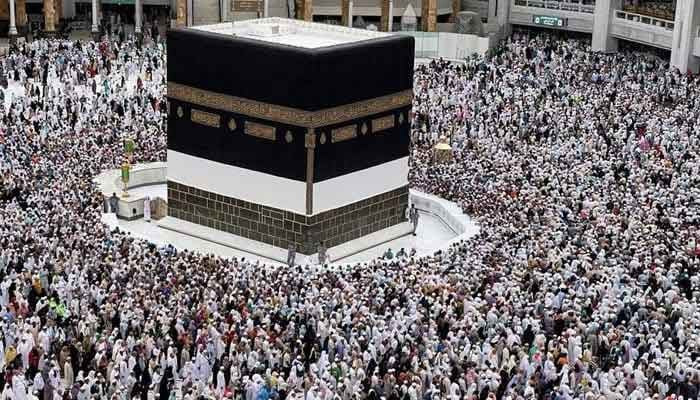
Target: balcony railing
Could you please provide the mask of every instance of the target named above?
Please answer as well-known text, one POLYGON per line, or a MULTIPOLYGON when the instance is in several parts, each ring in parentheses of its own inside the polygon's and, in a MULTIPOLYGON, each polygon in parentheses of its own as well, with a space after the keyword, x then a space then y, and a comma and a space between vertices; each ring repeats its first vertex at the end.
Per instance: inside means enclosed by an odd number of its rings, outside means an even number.
POLYGON ((646 5, 639 6, 627 5, 623 6, 621 10, 626 12, 649 16, 652 17, 664 20, 674 20, 675 14, 675 9, 671 7, 667 7, 655 6, 654 3, 646 3, 646 5))
POLYGON ((619 10, 615 10, 615 18, 622 19, 627 21, 641 23, 665 29, 673 32, 675 24, 674 21, 652 17, 647 15, 638 14, 619 10))
POLYGON ((489 38, 446 32, 397 31, 396 34, 413 36, 415 40, 415 56, 418 58, 435 58, 440 57, 450 59, 462 60, 476 54, 483 54, 489 49, 489 38))
POLYGON ((554 10, 588 13, 594 13, 595 8, 595 4, 584 4, 581 2, 548 1, 548 0, 514 0, 514 5, 521 6, 539 8, 554 10))

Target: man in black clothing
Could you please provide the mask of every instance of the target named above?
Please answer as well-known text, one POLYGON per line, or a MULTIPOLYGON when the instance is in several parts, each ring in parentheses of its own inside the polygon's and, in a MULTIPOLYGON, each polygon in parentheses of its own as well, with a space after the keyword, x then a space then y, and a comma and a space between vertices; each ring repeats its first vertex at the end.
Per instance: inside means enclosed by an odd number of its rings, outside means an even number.
POLYGON ((116 214, 118 210, 118 202, 119 200, 115 193, 114 192, 110 198, 109 197, 110 212, 116 214))

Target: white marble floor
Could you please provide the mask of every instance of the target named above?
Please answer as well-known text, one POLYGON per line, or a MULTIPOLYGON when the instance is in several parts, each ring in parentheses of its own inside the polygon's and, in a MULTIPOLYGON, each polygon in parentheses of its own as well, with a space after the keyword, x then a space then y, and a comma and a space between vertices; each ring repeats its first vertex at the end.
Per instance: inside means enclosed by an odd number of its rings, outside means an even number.
POLYGON ((160 228, 155 221, 147 222, 142 219, 132 221, 120 220, 116 220, 112 218, 103 218, 103 221, 112 228, 118 227, 121 230, 129 232, 132 236, 149 241, 159 246, 164 246, 170 244, 180 250, 188 250, 198 252, 205 254, 212 254, 223 257, 233 257, 251 259, 259 259, 264 262, 269 263, 278 263, 275 261, 259 257, 259 256, 191 236, 185 235, 171 230, 160 228))
POLYGON ((340 262, 354 263, 369 260, 381 256, 390 248, 395 255, 402 247, 408 252, 415 247, 418 254, 424 254, 432 252, 442 247, 452 239, 457 236, 443 221, 431 214, 420 212, 419 223, 416 232, 416 236, 408 235, 366 250, 340 260, 340 262))
MULTIPOLYGON (((105 217, 104 222, 112 228, 118 227, 136 237, 147 240, 159 246, 170 244, 177 248, 182 250, 186 249, 206 254, 213 254, 224 257, 244 257, 248 259, 258 259, 267 263, 278 263, 276 261, 229 247, 159 227, 155 221, 147 222, 142 219, 131 221, 121 220, 105 217)), ((417 230, 416 236, 408 235, 365 250, 337 261, 341 263, 355 263, 367 261, 382 256, 390 247, 395 254, 402 248, 409 250, 415 248, 418 254, 428 254, 446 246, 448 242, 457 236, 442 220, 432 214, 422 213, 417 230)), ((152 197, 161 185, 156 185, 153 192, 148 192, 152 197)), ((475 225, 473 233, 477 233, 478 229, 475 225)))
MULTIPOLYGON (((130 221, 105 218, 104 222, 112 228, 118 227, 122 230, 128 232, 135 237, 147 240, 159 246, 170 244, 179 249, 186 249, 206 254, 213 254, 224 257, 244 257, 248 259, 259 259, 267 263, 278 263, 276 261, 229 247, 167 229, 160 228, 155 221, 147 222, 142 219, 130 221)), ((451 229, 438 218, 431 214, 421 213, 420 221, 417 229, 416 236, 408 235, 365 250, 337 261, 341 263, 354 263, 366 261, 382 256, 390 247, 395 254, 403 247, 408 251, 415 248, 419 255, 435 251, 444 246, 457 235, 451 229)))

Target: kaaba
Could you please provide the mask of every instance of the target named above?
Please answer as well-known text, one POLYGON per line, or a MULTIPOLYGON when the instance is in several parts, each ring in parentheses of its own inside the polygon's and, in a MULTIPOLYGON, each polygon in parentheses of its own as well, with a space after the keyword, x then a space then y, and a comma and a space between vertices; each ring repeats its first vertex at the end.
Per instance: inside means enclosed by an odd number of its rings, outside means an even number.
POLYGON ((414 41, 412 37, 281 18, 267 18, 254 20, 170 30, 167 35, 168 159, 168 216, 284 249, 293 243, 301 254, 314 254, 321 239, 330 248, 404 222, 408 198, 409 115, 413 92, 414 41))

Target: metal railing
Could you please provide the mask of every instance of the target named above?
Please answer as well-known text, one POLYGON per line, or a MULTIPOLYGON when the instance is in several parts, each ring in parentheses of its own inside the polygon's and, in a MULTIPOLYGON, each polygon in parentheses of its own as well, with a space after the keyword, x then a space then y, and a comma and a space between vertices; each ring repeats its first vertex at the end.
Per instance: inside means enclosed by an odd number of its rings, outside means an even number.
POLYGON ((615 18, 621 19, 632 22, 641 23, 665 29, 670 31, 674 30, 675 25, 674 21, 657 18, 646 15, 633 13, 620 10, 615 10, 615 18))
POLYGON ((572 2, 544 0, 514 0, 514 5, 521 6, 547 9, 565 11, 587 13, 593 14, 595 9, 595 4, 584 4, 581 2, 572 2))

